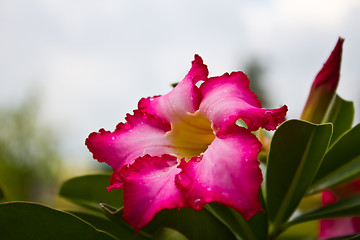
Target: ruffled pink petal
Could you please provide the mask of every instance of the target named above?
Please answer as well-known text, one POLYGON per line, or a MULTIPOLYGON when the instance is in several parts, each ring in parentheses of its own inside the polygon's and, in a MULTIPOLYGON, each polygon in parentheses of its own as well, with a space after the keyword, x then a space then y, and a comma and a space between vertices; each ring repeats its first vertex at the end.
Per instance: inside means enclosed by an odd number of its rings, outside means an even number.
POLYGON ((165 133, 170 130, 170 124, 165 124, 159 119, 155 118, 155 117, 137 110, 138 111, 134 111, 134 115, 127 115, 126 119, 127 123, 119 123, 114 132, 106 131, 104 129, 100 129, 98 133, 91 133, 85 143, 95 159, 101 162, 105 162, 111 166, 116 171, 118 171, 125 165, 133 163, 135 159, 146 154, 155 155, 160 155, 168 153, 173 153, 173 148, 165 136, 165 133))
POLYGON ((261 108, 261 104, 256 95, 249 88, 249 81, 246 75, 241 72, 234 72, 230 74, 227 73, 219 77, 210 78, 201 85, 200 89, 203 95, 203 99, 200 105, 200 111, 213 122, 215 131, 226 131, 228 127, 234 124, 238 119, 242 119, 247 124, 247 128, 251 131, 257 130, 260 126, 268 130, 273 130, 283 121, 287 111, 287 107, 284 105, 283 107, 276 109, 265 109, 261 108))
POLYGON ((120 172, 118 171, 114 171, 111 176, 110 181, 110 185, 111 186, 107 187, 107 191, 110 191, 114 189, 121 189, 123 188, 123 184, 121 179, 120 176, 120 172))
POLYGON ((138 231, 142 227, 152 220, 156 213, 163 209, 179 208, 183 206, 180 197, 181 193, 175 183, 174 178, 181 170, 177 167, 178 165, 177 158, 169 155, 163 155, 160 157, 152 157, 146 154, 145 156, 137 159, 132 165, 124 167, 120 172, 120 175, 124 185, 124 219, 133 227, 138 231))
POLYGON ((160 118, 165 122, 170 122, 175 121, 183 116, 187 113, 194 113, 198 108, 202 97, 199 88, 195 85, 198 81, 207 79, 208 71, 207 66, 203 62, 200 56, 196 55, 191 68, 189 72, 181 82, 171 91, 167 94, 163 96, 159 96, 141 99, 138 106, 141 111, 149 113, 160 118))
POLYGON ((259 191, 262 180, 262 176, 257 158, 257 155, 261 148, 261 144, 254 135, 244 128, 233 126, 232 133, 227 135, 218 135, 202 156, 192 158, 188 163, 183 159, 179 167, 183 170, 176 178, 176 183, 183 189, 185 200, 185 205, 193 208, 199 210, 207 203, 212 202, 216 202, 233 208, 239 212, 247 219, 248 219, 256 213, 261 210, 259 199, 259 191))

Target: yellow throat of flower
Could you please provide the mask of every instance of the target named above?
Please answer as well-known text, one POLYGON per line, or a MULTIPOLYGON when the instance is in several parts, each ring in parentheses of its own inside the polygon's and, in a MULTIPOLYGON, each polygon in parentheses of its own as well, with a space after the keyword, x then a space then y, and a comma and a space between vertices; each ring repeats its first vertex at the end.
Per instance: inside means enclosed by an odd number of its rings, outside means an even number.
POLYGON ((211 122, 198 111, 192 114, 188 112, 187 116, 186 116, 171 124, 171 131, 167 132, 167 136, 171 141, 176 148, 176 152, 178 157, 185 158, 190 158, 196 156, 198 156, 205 151, 215 138, 215 135, 211 126, 211 122))

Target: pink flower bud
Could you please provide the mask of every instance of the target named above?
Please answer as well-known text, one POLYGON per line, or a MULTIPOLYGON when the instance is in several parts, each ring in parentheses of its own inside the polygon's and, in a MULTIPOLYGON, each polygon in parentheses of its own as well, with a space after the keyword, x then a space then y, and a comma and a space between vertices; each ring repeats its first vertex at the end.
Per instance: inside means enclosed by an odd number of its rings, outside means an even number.
POLYGON ((339 81, 340 73, 342 51, 342 47, 344 40, 343 38, 339 38, 337 43, 333 51, 328 59, 325 63, 320 71, 315 78, 311 88, 310 93, 305 106, 302 114, 301 119, 309 121, 316 123, 321 123, 333 98, 335 95, 337 86, 339 81))

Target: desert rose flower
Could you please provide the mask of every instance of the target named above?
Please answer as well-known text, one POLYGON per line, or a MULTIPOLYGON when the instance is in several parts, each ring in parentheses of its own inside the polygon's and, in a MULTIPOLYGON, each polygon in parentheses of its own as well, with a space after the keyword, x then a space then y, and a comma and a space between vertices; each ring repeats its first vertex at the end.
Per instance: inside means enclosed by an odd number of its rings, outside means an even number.
POLYGON ((345 39, 339 38, 337 43, 333 51, 328 59, 325 63, 320 71, 317 75, 311 87, 310 93, 308 97, 307 102, 305 106, 302 114, 301 119, 316 123, 321 123, 325 116, 327 110, 330 104, 336 93, 336 89, 339 81, 340 73, 341 62, 342 52, 342 46, 345 39))
POLYGON ((263 109, 255 94, 249 90, 249 80, 243 72, 226 73, 222 76, 208 78, 208 68, 197 54, 190 71, 176 87, 166 95, 144 98, 139 101, 138 108, 132 115, 128 114, 125 123, 120 123, 113 132, 101 129, 96 133, 91 133, 85 143, 97 161, 108 163, 114 169, 108 190, 118 188, 124 190, 124 219, 137 230, 152 220, 156 213, 163 209, 187 207, 199 210, 207 203, 216 202, 233 208, 248 219, 261 210, 258 194, 262 178, 257 157, 261 144, 252 132, 261 127, 273 131, 284 119, 287 110, 286 106, 276 109, 263 109), (237 126, 236 121, 241 118, 248 127, 237 126))

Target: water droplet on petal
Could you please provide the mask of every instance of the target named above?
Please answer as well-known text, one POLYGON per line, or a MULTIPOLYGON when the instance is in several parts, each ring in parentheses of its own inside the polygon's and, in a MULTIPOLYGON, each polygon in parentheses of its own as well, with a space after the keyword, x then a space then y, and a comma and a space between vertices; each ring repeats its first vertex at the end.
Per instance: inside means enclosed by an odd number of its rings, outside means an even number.
POLYGON ((115 140, 115 137, 110 138, 113 140, 115 140))
POLYGON ((206 190, 210 192, 211 190, 212 192, 212 188, 211 187, 207 187, 207 189, 206 190))
POLYGON ((272 114, 272 112, 270 111, 265 111, 264 114, 266 116, 271 116, 272 114))
POLYGON ((195 199, 193 203, 193 208, 196 210, 201 210, 203 205, 204 205, 204 203, 202 199, 198 198, 199 199, 195 199))
POLYGON ((153 98, 148 99, 151 101, 152 101, 155 99, 153 98))
POLYGON ((175 177, 178 179, 176 179, 178 183, 180 183, 183 187, 187 187, 191 184, 192 180, 187 176, 182 174, 180 174, 175 177))

